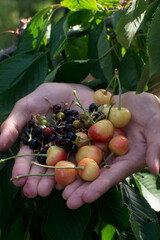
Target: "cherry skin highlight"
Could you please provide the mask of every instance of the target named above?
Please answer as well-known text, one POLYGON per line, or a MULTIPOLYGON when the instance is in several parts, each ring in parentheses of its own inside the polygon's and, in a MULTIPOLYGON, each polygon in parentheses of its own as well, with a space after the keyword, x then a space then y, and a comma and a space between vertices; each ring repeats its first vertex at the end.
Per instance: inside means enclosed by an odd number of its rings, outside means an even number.
POLYGON ((65 150, 62 148, 58 146, 51 146, 47 151, 48 156, 46 160, 46 164, 50 166, 52 166, 56 165, 56 163, 62 160, 66 160, 67 159, 67 155, 65 150))
POLYGON ((77 163, 81 161, 84 158, 92 158, 95 162, 96 160, 97 164, 100 164, 101 160, 102 162, 103 157, 103 153, 101 149, 94 145, 88 145, 86 146, 80 147, 78 151, 75 156, 76 161, 77 163))
POLYGON ((55 179, 57 183, 63 186, 66 186, 70 184, 76 179, 77 175, 77 173, 78 173, 76 169, 74 169, 76 166, 72 162, 66 161, 59 161, 56 165, 56 167, 69 167, 73 168, 73 169, 58 169, 56 168, 55 171, 55 179))
POLYGON ((91 139, 91 140, 95 141, 104 142, 109 142, 110 140, 113 136, 114 132, 114 128, 112 123, 108 120, 104 119, 105 120, 101 120, 95 123, 89 128, 88 133, 88 134, 91 139))
POLYGON ((109 145, 108 145, 111 152, 115 153, 117 155, 125 155, 129 150, 129 142, 127 138, 123 136, 116 136, 114 137, 113 137, 109 143, 109 145))
POLYGON ((83 180, 88 181, 94 181, 100 174, 100 169, 98 165, 93 159, 89 158, 84 158, 78 163, 77 167, 82 167, 83 165, 84 169, 85 170, 78 170, 78 173, 83 180))

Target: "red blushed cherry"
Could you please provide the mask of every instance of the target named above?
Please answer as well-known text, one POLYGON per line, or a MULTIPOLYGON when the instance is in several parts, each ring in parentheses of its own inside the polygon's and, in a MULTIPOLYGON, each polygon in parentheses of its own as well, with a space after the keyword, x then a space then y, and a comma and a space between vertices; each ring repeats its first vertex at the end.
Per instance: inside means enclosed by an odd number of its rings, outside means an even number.
POLYGON ((89 138, 87 134, 83 132, 79 132, 75 133, 77 137, 77 139, 78 137, 80 141, 75 143, 76 146, 79 147, 85 146, 89 144, 89 138))
POLYGON ((112 107, 109 115, 109 119, 112 123, 115 128, 122 128, 128 124, 131 118, 131 113, 128 109, 123 107, 119 110, 118 107, 114 108, 115 107, 112 107))
POLYGON ((129 150, 129 142, 127 138, 123 136, 117 136, 113 137, 110 141, 108 146, 109 146, 110 151, 116 154, 117 155, 125 155, 129 150))
POLYGON ((61 167, 58 169, 57 167, 55 170, 55 178, 56 182, 62 186, 66 186, 72 183, 76 178, 78 173, 77 169, 75 169, 76 165, 71 162, 67 161, 61 161, 59 162, 54 166, 59 167, 61 167), (62 168, 63 167, 65 168, 68 167, 72 169, 59 169, 62 168))
POLYGON ((54 166, 56 163, 62 160, 66 160, 67 159, 67 155, 64 149, 58 146, 52 146, 48 149, 47 154, 48 156, 46 160, 46 164, 50 166, 54 166))
MULTIPOLYGON (((94 101, 98 106, 102 105, 107 104, 109 103, 110 99, 112 96, 112 95, 108 90, 107 93, 105 89, 100 89, 96 91, 95 90, 94 97, 94 101)), ((113 99, 112 101, 112 98, 110 103, 112 103, 113 99)))
POLYGON ((95 141, 104 142, 109 142, 111 138, 112 138, 114 133, 114 129, 113 124, 108 120, 104 119, 102 120, 101 120, 95 123, 90 127, 88 131, 88 135, 91 139, 91 140, 95 141))
POLYGON ((86 146, 80 147, 75 155, 75 159, 77 163, 79 162, 84 158, 92 158, 95 162, 96 160, 97 164, 101 164, 99 163, 101 162, 103 158, 103 154, 102 150, 98 147, 94 145, 88 145, 86 146))
POLYGON ((84 158, 78 163, 77 167, 84 167, 84 169, 82 170, 78 170, 78 173, 83 180, 88 181, 94 181, 100 174, 100 169, 97 163, 91 158, 84 158))
POLYGON ((92 145, 94 145, 101 149, 104 154, 104 156, 108 156, 107 155, 109 151, 108 144, 108 142, 104 142, 92 141, 92 145))
POLYGON ((126 137, 127 136, 125 130, 121 128, 114 128, 114 133, 113 137, 118 136, 122 136, 126 137))

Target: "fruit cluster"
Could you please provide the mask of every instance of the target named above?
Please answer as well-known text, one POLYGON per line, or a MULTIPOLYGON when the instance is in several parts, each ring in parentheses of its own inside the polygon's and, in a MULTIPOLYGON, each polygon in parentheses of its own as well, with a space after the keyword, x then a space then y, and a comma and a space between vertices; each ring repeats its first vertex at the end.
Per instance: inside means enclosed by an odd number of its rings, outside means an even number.
MULTIPOLYGON (((100 89, 94 92, 94 102, 89 105, 88 109, 84 109, 79 100, 76 91, 73 91, 74 96, 74 100, 76 100, 76 105, 80 107, 84 112, 80 114, 76 109, 70 109, 74 101, 72 103, 70 107, 68 104, 58 104, 52 105, 52 113, 50 119, 43 115, 32 115, 32 118, 28 122, 23 132, 22 139, 23 144, 28 145, 34 152, 32 155, 36 156, 36 161, 32 162, 32 164, 55 169, 54 173, 55 179, 60 185, 65 186, 71 183, 76 179, 78 174, 84 181, 94 181, 100 174, 100 167, 108 167, 108 159, 113 155, 123 155, 127 153, 129 149, 129 142, 123 127, 127 125, 132 117, 130 111, 126 108, 121 107, 121 94, 119 90, 119 103, 118 107, 114 107, 113 94, 114 90, 111 94, 107 89, 100 89), (75 163, 69 161, 70 154, 74 154, 75 163)), ((13 180, 23 177, 24 176, 16 176, 13 180)))

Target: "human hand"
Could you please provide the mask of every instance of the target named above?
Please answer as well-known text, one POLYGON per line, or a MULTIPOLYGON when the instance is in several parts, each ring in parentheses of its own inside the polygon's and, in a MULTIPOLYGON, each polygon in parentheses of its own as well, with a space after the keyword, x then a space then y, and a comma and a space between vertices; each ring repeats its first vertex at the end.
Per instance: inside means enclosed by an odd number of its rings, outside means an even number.
MULTIPOLYGON (((44 99, 47 98, 53 104, 62 103, 66 103, 70 104, 74 97, 73 90, 76 90, 79 98, 84 107, 88 107, 88 102, 93 102, 93 91, 87 87, 80 85, 75 84, 53 83, 46 83, 39 86, 35 91, 18 101, 9 116, 6 120, 1 126, 0 145, 0 151, 4 151, 8 149, 16 140, 24 127, 31 118, 31 114, 37 114, 44 115, 47 113, 48 117, 51 113, 49 103, 44 99)), ((23 192, 27 197, 32 198, 38 195, 42 196, 46 196, 50 194, 55 185, 54 177, 47 177, 31 176, 27 178, 21 178, 12 182, 17 186, 23 186, 23 192)), ((16 157, 12 173, 12 177, 28 174, 41 174, 45 173, 47 174, 54 173, 52 169, 45 170, 44 168, 35 165, 31 166, 31 161, 33 161, 34 157, 25 156, 27 157, 16 157)), ((21 143, 20 150, 18 155, 29 154, 33 151, 27 146, 21 143)), ((73 107, 75 110, 76 108, 74 105, 73 107)))
MULTIPOLYGON (((127 177, 134 173, 142 170, 147 165, 151 173, 156 174, 159 172, 160 166, 160 132, 159 128, 160 122, 160 106, 155 96, 148 93, 144 93, 137 95, 133 92, 129 92, 122 95, 122 106, 127 107, 131 111, 132 117, 131 121, 125 129, 130 143, 130 147, 129 151, 126 155, 122 156, 115 156, 110 159, 110 168, 102 168, 100 176, 95 180, 91 183, 78 179, 70 185, 65 188, 63 192, 63 197, 67 202, 67 206, 72 209, 78 208, 85 203, 90 203, 96 200, 100 197, 113 186, 124 180, 127 177)), ((114 98, 117 100, 117 97, 114 98)))

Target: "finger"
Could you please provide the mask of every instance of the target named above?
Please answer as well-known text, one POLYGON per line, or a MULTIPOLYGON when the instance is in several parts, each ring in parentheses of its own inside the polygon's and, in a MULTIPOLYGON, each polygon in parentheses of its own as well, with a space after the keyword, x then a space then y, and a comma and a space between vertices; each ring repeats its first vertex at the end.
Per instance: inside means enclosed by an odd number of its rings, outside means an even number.
MULTIPOLYGON (((55 180, 53 175, 53 177, 51 176, 43 176, 40 180, 38 184, 38 188, 37 192, 39 196, 45 197, 49 195, 53 189, 55 185, 55 180)), ((52 169, 48 169, 45 174, 50 174, 54 173, 54 170, 52 169)))
POLYGON ((23 127, 25 126, 27 119, 26 117, 27 113, 26 109, 23 108, 23 104, 21 104, 17 103, 9 116, 6 120, 1 126, 0 144, 0 151, 4 151, 8 149, 11 145, 12 146, 18 137, 23 127))
POLYGON ((83 180, 79 178, 80 179, 78 179, 68 186, 66 186, 63 192, 62 197, 66 200, 70 197, 73 192, 85 182, 83 180))
POLYGON ((152 121, 149 125, 145 130, 147 142, 147 148, 146 159, 146 163, 149 168, 150 172, 153 174, 158 174, 160 169, 160 132, 159 128, 160 120, 160 116, 156 116, 155 118, 153 115, 152 121))
POLYGON ((147 152, 146 162, 150 172, 155 175, 159 173, 160 169, 160 142, 156 142, 154 143, 150 143, 148 147, 147 152))
POLYGON ((139 161, 132 160, 131 155, 128 155, 131 157, 126 159, 126 160, 121 157, 118 157, 116 162, 113 163, 110 168, 102 169, 100 175, 97 179, 90 183, 86 183, 81 186, 74 191, 72 193, 67 200, 67 205, 70 209, 74 209, 78 208, 84 204, 85 203, 90 203, 96 200, 100 197, 113 186, 124 180, 127 177, 133 173, 139 171, 143 169, 145 165, 145 161, 139 161))
MULTIPOLYGON (((37 196, 38 194, 38 186, 40 181, 42 177, 43 176, 29 176, 29 178, 28 176, 25 184, 23 188, 23 192, 25 196, 29 198, 33 198, 37 196)), ((29 174, 33 175, 40 174, 44 174, 46 170, 44 167, 37 166, 33 165, 35 166, 32 166, 30 171, 29 174)))
MULTIPOLYGON (((13 178, 20 175, 24 175, 29 173, 31 164, 31 161, 35 159, 34 158, 33 156, 26 156, 24 157, 18 157, 15 159, 15 163, 12 170, 12 176, 13 178)), ((27 146, 22 145, 18 154, 19 155, 27 154, 31 154, 32 152, 32 150, 27 146)), ((13 182, 15 186, 23 186, 26 182, 27 178, 24 177, 14 181, 13 182)))
POLYGON ((66 203, 67 207, 71 209, 76 209, 83 205, 85 202, 82 197, 85 189, 87 189, 87 187, 88 187, 90 183, 88 182, 86 182, 84 183, 78 187, 78 192, 77 190, 72 193, 68 199, 66 203))
POLYGON ((142 170, 144 168, 145 164, 140 161, 135 161, 131 159, 128 159, 124 160, 119 160, 112 165, 111 166, 110 168, 100 170, 102 171, 100 177, 98 178, 87 187, 84 191, 82 198, 84 201, 84 202, 88 203, 92 202, 96 200, 100 197, 112 187, 122 181, 135 172, 142 170))

